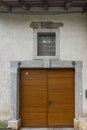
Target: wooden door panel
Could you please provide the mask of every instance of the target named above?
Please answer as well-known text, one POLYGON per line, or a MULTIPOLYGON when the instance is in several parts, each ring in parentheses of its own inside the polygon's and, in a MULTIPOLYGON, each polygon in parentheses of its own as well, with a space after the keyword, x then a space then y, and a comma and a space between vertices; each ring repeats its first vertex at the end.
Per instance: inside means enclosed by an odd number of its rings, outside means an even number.
POLYGON ((48 98, 50 102, 51 100, 51 104, 52 105, 48 106, 48 123, 49 127, 72 127, 74 123, 73 124, 74 115, 75 117, 75 112, 74 107, 75 109, 74 102, 74 70, 70 69, 61 69, 57 70, 53 70, 48 72, 48 98))
MULTIPOLYGON (((24 113, 20 113, 22 114, 20 115, 22 120, 22 126, 26 127, 24 126, 29 127, 47 127, 47 117, 46 119, 47 115, 45 111, 45 113, 37 113, 27 112, 29 113, 22 112, 24 113)), ((34 111, 35 111, 35 110, 34 109, 34 111)))
MULTIPOLYGON (((21 80, 21 84, 26 86, 30 85, 31 86, 43 86, 44 85, 45 86, 47 82, 45 81, 48 79, 44 79, 43 81, 43 77, 42 79, 37 79, 27 80, 29 79, 25 80, 21 80)), ((22 87, 23 87, 23 86, 22 85, 22 87)))
POLYGON ((52 85, 61 87, 66 86, 68 85, 68 87, 70 83, 72 86, 73 83, 72 78, 67 78, 69 77, 65 78, 59 78, 53 77, 55 78, 51 77, 53 78, 48 77, 51 79, 49 83, 50 86, 54 86, 52 85), (67 81, 67 79, 68 79, 68 80, 67 81))
POLYGON ((56 110, 56 113, 67 112, 71 111, 70 112, 71 114, 72 110, 73 109, 69 109, 73 107, 73 105, 71 104, 61 104, 58 106, 57 106, 52 103, 52 104, 49 108, 49 113, 55 113, 56 110))
POLYGON ((48 70, 50 74, 49 77, 50 78, 55 78, 64 77, 62 78, 70 77, 68 78, 73 77, 74 77, 74 73, 73 69, 50 69, 52 70, 48 70), (66 74, 65 75, 65 73, 66 73, 66 74), (71 73, 72 73, 72 74, 71 75, 71 73))
POLYGON ((58 127, 56 128, 64 127, 62 128, 67 127, 65 128, 69 127, 71 128, 72 126, 73 128, 74 120, 72 118, 73 115, 69 116, 63 115, 65 114, 61 115, 59 113, 55 113, 56 114, 49 114, 49 119, 50 117, 49 123, 50 121, 49 127, 55 127, 53 128, 58 127), (55 120, 53 119, 55 116, 55 120), (57 117, 58 114, 60 115, 58 116, 57 117), (59 117, 59 121, 58 119, 59 117), (61 122, 61 120, 62 120, 62 121, 61 122))
POLYGON ((21 109, 20 107, 20 112, 22 113, 26 111, 26 113, 47 113, 47 108, 45 107, 34 107, 36 108, 32 107, 30 108, 28 107, 24 108, 21 109))
POLYGON ((46 70, 38 69, 24 69, 22 70, 21 71, 22 75, 21 79, 30 79, 28 80, 33 79, 39 79, 46 78, 46 74, 48 72, 46 70), (26 73, 27 72, 29 73, 26 73), (26 77, 25 78, 25 76, 26 76, 26 77))
POLYGON ((32 87, 29 87, 29 85, 22 85, 21 87, 21 91, 26 92, 33 92, 31 91, 36 92, 42 92, 43 91, 44 92, 48 90, 46 89, 48 88, 44 87, 44 85, 35 85, 34 88, 32 84, 32 87), (25 88, 26 88, 26 89, 25 90, 25 88), (39 88, 39 89, 38 90, 38 88, 39 88))
POLYGON ((47 127, 47 71, 45 70, 31 70, 27 69, 29 70, 21 70, 20 73, 20 117, 22 121, 22 126, 27 127, 47 127))

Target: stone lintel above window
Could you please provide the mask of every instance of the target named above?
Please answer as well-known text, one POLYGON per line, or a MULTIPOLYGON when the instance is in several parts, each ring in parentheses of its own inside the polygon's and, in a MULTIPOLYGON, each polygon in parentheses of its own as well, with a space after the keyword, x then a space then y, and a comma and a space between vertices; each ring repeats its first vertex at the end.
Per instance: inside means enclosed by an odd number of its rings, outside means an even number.
POLYGON ((30 25, 31 28, 36 29, 56 29, 63 26, 63 23, 56 23, 52 22, 48 21, 50 22, 32 22, 30 25))

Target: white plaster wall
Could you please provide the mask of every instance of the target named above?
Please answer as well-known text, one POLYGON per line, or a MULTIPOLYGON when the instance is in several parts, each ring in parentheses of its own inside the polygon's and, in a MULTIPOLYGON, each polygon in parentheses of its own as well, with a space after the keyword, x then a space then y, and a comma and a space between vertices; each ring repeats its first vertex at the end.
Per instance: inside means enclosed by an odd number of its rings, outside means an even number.
POLYGON ((65 25, 64 26, 60 28, 60 59, 63 60, 79 60, 83 61, 83 86, 84 102, 83 106, 84 114, 87 114, 87 99, 85 99, 85 95, 84 90, 87 89, 87 15, 83 14, 79 14, 55 15, 45 16, 47 15, 42 16, 38 15, 33 16, 25 15, 20 15, 4 14, 0 14, 0 119, 4 120, 2 119, 8 120, 10 117, 10 61, 17 60, 32 60, 33 58, 33 47, 35 43, 33 45, 33 31, 29 26, 29 24, 33 21, 46 21, 61 22, 65 25))

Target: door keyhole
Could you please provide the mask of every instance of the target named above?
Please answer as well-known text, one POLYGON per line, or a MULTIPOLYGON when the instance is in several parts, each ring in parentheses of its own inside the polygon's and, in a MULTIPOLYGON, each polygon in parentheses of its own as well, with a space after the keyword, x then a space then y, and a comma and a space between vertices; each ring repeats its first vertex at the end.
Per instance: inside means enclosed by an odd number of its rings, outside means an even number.
POLYGON ((50 107, 52 103, 49 99, 48 103, 49 107, 50 107))

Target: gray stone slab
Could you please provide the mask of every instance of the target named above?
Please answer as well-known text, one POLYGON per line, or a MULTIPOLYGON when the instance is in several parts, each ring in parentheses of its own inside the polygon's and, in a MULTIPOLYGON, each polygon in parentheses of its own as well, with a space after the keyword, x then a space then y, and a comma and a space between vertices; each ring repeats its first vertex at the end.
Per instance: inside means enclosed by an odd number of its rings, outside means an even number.
POLYGON ((43 68, 50 68, 50 60, 48 59, 44 59, 43 62, 43 68))
POLYGON ((55 60, 51 60, 51 67, 56 68, 73 68, 73 64, 71 63, 74 61, 65 61, 55 60))

